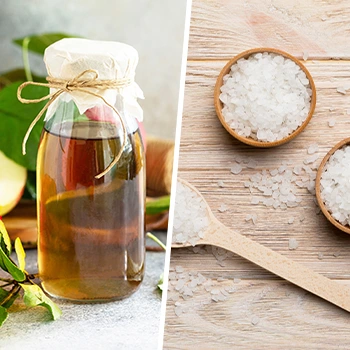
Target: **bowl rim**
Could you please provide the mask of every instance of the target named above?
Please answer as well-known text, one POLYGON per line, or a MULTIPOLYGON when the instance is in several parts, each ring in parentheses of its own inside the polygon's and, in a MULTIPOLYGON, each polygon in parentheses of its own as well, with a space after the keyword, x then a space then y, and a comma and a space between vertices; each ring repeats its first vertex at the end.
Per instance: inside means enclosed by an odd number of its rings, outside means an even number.
POLYGON ((316 89, 314 81, 310 73, 302 63, 295 57, 290 54, 278 49, 261 47, 247 50, 242 52, 231 59, 230 59, 222 69, 216 81, 214 92, 214 104, 217 116, 223 126, 233 137, 246 144, 261 148, 275 147, 288 142, 294 138, 302 132, 312 118, 316 105, 316 89), (266 52, 278 54, 290 59, 300 67, 306 75, 310 83, 310 86, 312 91, 310 109, 308 115, 304 122, 294 131, 283 139, 271 142, 259 141, 249 138, 241 136, 227 124, 222 113, 223 104, 219 98, 221 92, 220 89, 223 84, 223 78, 229 71, 232 65, 242 58, 246 58, 255 53, 263 53, 266 52))
POLYGON ((315 188, 317 201, 320 208, 322 212, 328 220, 332 224, 342 231, 350 234, 350 227, 344 226, 340 222, 333 218, 329 211, 327 209, 321 197, 321 191, 320 186, 321 186, 320 182, 323 171, 325 165, 328 161, 331 156, 339 149, 346 145, 350 145, 350 137, 345 139, 344 139, 339 142, 333 147, 332 147, 324 157, 318 169, 315 182, 315 188))

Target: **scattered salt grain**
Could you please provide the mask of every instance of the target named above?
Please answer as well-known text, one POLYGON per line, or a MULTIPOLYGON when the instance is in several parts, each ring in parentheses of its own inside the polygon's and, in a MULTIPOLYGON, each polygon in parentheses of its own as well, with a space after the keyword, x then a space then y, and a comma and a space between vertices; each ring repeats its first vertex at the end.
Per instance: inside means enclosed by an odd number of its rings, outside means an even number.
POLYGON ((347 90, 343 87, 339 87, 335 90, 339 93, 345 95, 347 92, 347 90))
POLYGON ((176 265, 175 270, 177 273, 181 273, 184 272, 184 268, 181 266, 177 266, 176 265))
POLYGON ((295 166, 293 170, 293 173, 297 175, 300 175, 301 174, 303 170, 301 166, 295 166))
POLYGON ((223 181, 221 180, 219 180, 218 183, 217 183, 220 188, 223 188, 225 185, 223 181))
POLYGON ((330 118, 328 121, 328 126, 330 127, 334 127, 336 123, 336 119, 334 118, 330 118))
POLYGON ((319 149, 318 144, 311 144, 308 149, 307 152, 310 155, 315 153, 318 152, 319 149))
POLYGON ((317 154, 313 154, 311 155, 304 160, 304 163, 305 165, 314 163, 319 157, 319 155, 317 154))
POLYGON ((226 212, 229 208, 227 205, 223 204, 221 204, 221 205, 218 210, 218 211, 222 213, 226 212))
POLYGON ((332 254, 334 255, 333 256, 337 258, 338 257, 340 256, 340 252, 336 252, 332 254))
POLYGON ((292 217, 288 219, 288 224, 293 224, 294 222, 294 217, 292 217))
POLYGON ((234 163, 230 170, 232 174, 239 175, 237 174, 241 173, 242 169, 243 169, 241 165, 237 163, 234 163))
POLYGON ((253 316, 251 320, 251 324, 255 326, 256 325, 258 324, 260 320, 258 316, 253 316))
POLYGON ((319 253, 318 255, 318 259, 321 260, 325 257, 324 256, 323 253, 319 253))
POLYGON ((257 166, 257 161, 250 159, 246 165, 247 168, 250 169, 255 169, 257 166))
MULTIPOLYGON (((201 273, 195 272, 187 272, 177 273, 172 268, 169 274, 168 293, 168 300, 174 301, 174 311, 177 316, 180 316, 186 312, 186 304, 183 302, 198 295, 205 296, 208 298, 205 300, 201 300, 201 305, 206 305, 212 302, 222 302, 226 300, 230 293, 234 293, 236 289, 233 285, 234 282, 223 278, 218 278, 218 282, 220 279, 220 286, 212 279, 204 277, 201 273)), ((176 267, 181 271, 184 269, 180 267, 176 267)))
POLYGON ((344 146, 344 147, 336 151, 329 159, 325 165, 321 177, 320 183, 321 197, 327 209, 335 220, 339 222, 343 225, 350 225, 350 195, 349 197, 350 189, 350 146, 344 146))
POLYGON ((248 59, 241 58, 231 68, 230 72, 224 77, 220 96, 223 106, 222 113, 228 125, 240 135, 262 141, 271 142, 283 139, 299 127, 305 120, 309 112, 312 92, 308 78, 298 65, 291 60, 280 55, 265 52, 250 55, 248 59))
POLYGON ((308 57, 309 59, 309 54, 306 50, 304 53, 303 51, 303 60, 306 61, 307 61, 308 57))
POLYGON ((258 197, 252 197, 251 201, 251 205, 252 204, 254 205, 259 204, 260 200, 260 198, 258 197))
POLYGON ((331 112, 335 110, 335 108, 334 107, 330 107, 329 110, 330 112, 331 110, 331 112))
POLYGON ((278 173, 279 172, 278 169, 272 169, 274 170, 270 170, 271 177, 272 176, 276 176, 278 173))
POLYGON ((178 317, 182 315, 183 311, 183 308, 179 306, 175 306, 174 313, 175 311, 176 316, 178 316, 178 317))
POLYGON ((257 215, 255 214, 247 214, 245 220, 247 222, 251 220, 254 225, 256 224, 257 220, 257 215))
POLYGON ((290 239, 289 240, 289 250, 296 250, 298 247, 298 243, 296 239, 292 238, 290 239))

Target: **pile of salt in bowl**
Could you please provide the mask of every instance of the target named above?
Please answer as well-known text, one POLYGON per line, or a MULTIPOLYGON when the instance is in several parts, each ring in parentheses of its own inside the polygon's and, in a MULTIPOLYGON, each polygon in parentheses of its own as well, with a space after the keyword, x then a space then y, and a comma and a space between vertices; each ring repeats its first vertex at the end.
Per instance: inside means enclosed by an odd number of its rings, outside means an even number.
POLYGON ((310 108, 312 91, 309 80, 303 70, 292 60, 277 54, 264 52, 250 55, 247 59, 243 58, 233 64, 229 73, 224 76, 221 90, 220 99, 223 104, 222 115, 230 127, 240 136, 266 142, 273 142, 283 139, 295 131, 307 118, 310 108))
POLYGON ((320 181, 321 197, 328 211, 332 216, 336 220, 342 224, 350 226, 350 146, 344 146, 344 147, 336 151, 329 159, 326 163, 323 170, 320 181))

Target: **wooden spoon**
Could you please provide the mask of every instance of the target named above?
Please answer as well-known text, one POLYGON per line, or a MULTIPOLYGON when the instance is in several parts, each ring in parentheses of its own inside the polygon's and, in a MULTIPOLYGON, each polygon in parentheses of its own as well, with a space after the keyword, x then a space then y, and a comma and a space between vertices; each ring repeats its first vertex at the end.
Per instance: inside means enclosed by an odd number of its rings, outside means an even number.
POLYGON ((320 208, 327 219, 335 226, 339 229, 346 233, 350 234, 350 227, 342 225, 340 222, 333 218, 329 211, 327 209, 321 197, 321 185, 320 183, 322 174, 324 170, 324 167, 328 161, 331 156, 339 149, 345 146, 346 145, 350 145, 350 138, 346 138, 335 145, 327 154, 323 159, 318 169, 315 184, 316 197, 320 208))
MULTIPOLYGON (((350 312, 350 288, 327 278, 280 254, 236 232, 220 223, 215 217, 207 203, 197 189, 182 179, 177 179, 185 186, 186 186, 205 202, 205 209, 209 222, 205 230, 203 238, 199 238, 195 245, 212 245, 220 247, 230 251, 246 259, 284 279, 326 300, 349 312, 350 312)), ((173 242, 172 247, 177 248, 191 246, 188 242, 181 244, 173 242)), ((188 201, 185 206, 192 206, 188 201)), ((197 202, 191 204, 198 206, 197 202)))
POLYGON ((255 48, 243 52, 231 59, 222 69, 217 79, 214 91, 214 103, 217 115, 224 128, 235 138, 244 143, 255 147, 266 148, 278 146, 290 141, 303 131, 311 119, 315 109, 316 103, 316 88, 312 76, 303 64, 295 57, 283 51, 272 48, 255 48), (294 61, 306 75, 309 81, 312 92, 310 109, 307 117, 303 123, 299 127, 286 137, 280 140, 271 142, 259 141, 249 137, 245 137, 240 135, 234 130, 230 126, 226 121, 222 113, 223 105, 219 98, 221 91, 220 91, 223 81, 224 76, 229 73, 233 64, 237 63, 238 60, 243 58, 247 59, 250 55, 258 53, 263 53, 265 52, 277 54, 294 61))

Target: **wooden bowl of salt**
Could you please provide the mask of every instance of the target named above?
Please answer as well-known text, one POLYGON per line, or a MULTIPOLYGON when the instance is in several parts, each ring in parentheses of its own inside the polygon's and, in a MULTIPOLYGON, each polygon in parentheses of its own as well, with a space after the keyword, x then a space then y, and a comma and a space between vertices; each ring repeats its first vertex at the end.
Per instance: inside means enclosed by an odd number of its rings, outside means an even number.
MULTIPOLYGON (((331 223, 339 229, 346 233, 350 234, 350 228, 349 224, 342 224, 340 221, 344 221, 342 217, 336 218, 341 215, 338 208, 338 213, 334 210, 329 210, 329 204, 332 193, 332 191, 335 195, 335 191, 341 191, 342 184, 337 178, 338 175, 333 170, 333 174, 330 173, 331 169, 329 169, 330 164, 329 162, 334 158, 334 154, 339 150, 344 149, 345 146, 350 146, 350 138, 346 138, 335 145, 327 154, 323 159, 318 169, 315 184, 316 196, 318 204, 322 212, 329 221, 331 223)), ((343 199, 340 192, 339 197, 340 200, 338 204, 343 205, 344 203, 344 197, 343 199)), ((349 184, 350 188, 350 177, 345 179, 349 184)), ((349 167, 349 175, 350 173, 350 163, 346 163, 347 167, 349 167)), ((345 191, 350 197, 350 191, 345 191)), ((349 216, 348 223, 350 222, 350 209, 349 212, 349 216)), ((350 150, 349 152, 349 160, 350 158, 350 150)))
MULTIPOLYGON (((214 103, 217 115, 221 123, 224 127, 233 137, 246 144, 256 147, 265 148, 278 146, 290 141, 303 131, 311 119, 315 109, 316 103, 316 89, 312 76, 302 63, 298 59, 291 55, 278 49, 270 48, 255 48, 241 53, 230 60, 221 71, 217 79, 214 92, 214 103), (266 78, 266 82, 260 81, 249 96, 253 100, 248 103, 241 98, 237 98, 237 93, 231 101, 236 100, 230 105, 236 107, 235 112, 229 111, 232 115, 233 122, 230 121, 230 115, 227 114, 228 102, 224 103, 227 95, 222 91, 229 78, 229 74, 235 74, 235 82, 232 87, 235 91, 239 91, 241 81, 237 78, 237 74, 232 72, 232 68, 240 65, 238 73, 246 69, 245 64, 251 58, 259 60, 257 55, 268 55, 273 66, 274 62, 282 67, 282 65, 295 71, 298 69, 298 74, 303 82, 300 87, 300 91, 308 91, 309 99, 305 107, 308 111, 303 110, 300 115, 302 120, 296 120, 297 127, 281 130, 279 137, 268 131, 263 134, 264 130, 260 131, 253 125, 260 117, 260 126, 264 113, 271 118, 266 118, 265 125, 273 125, 275 121, 273 117, 273 113, 266 113, 270 102, 278 113, 279 106, 271 102, 276 102, 277 94, 272 97, 271 101, 267 100, 262 102, 265 106, 260 113, 251 114, 252 110, 257 110, 254 98, 258 98, 260 103, 262 94, 259 96, 260 91, 269 89, 273 91, 274 82, 269 79, 269 74, 265 73, 260 70, 253 72, 249 78, 254 83, 254 76, 263 74, 266 78), (245 124, 244 128, 237 128, 237 124, 241 123, 242 119, 245 124), (248 114, 248 122, 244 121, 248 114), (241 115, 237 117, 238 109, 241 115), (238 107, 243 106, 243 110, 238 107), (225 112, 225 104, 227 108, 225 112)), ((280 74, 276 75, 278 84, 283 89, 283 85, 279 80, 280 74)), ((282 129, 284 127, 283 123, 278 122, 282 129)), ((292 100, 288 107, 293 108, 292 100)), ((288 99, 288 93, 282 97, 288 99)), ((283 107, 283 100, 279 105, 283 107)), ((290 116, 288 114, 287 123, 290 116)), ((280 98, 281 94, 277 97, 280 98)))

